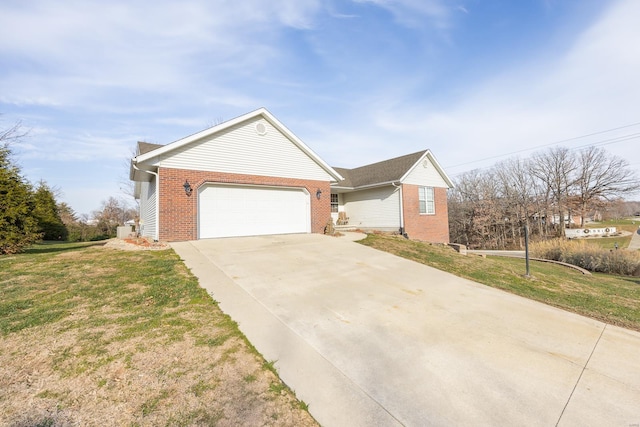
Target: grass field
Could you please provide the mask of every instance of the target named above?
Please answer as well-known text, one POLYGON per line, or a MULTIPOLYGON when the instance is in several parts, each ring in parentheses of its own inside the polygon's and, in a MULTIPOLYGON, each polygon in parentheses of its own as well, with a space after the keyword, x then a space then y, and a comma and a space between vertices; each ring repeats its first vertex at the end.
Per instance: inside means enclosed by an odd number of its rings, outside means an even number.
POLYGON ((83 425, 88 426, 124 425, 131 426, 243 425, 317 426, 305 407, 278 378, 271 364, 262 359, 239 331, 236 324, 222 312, 173 251, 123 251, 102 247, 102 243, 40 244, 23 254, 0 257, 0 425, 31 426, 83 425))
POLYGON ((377 234, 371 234, 359 243, 395 254, 483 284, 503 290, 613 324, 640 331, 640 278, 596 274, 586 276, 575 270, 553 264, 531 261, 530 266, 531 278, 524 277, 526 271, 524 259, 497 257, 464 256, 446 246, 411 241, 400 237, 377 234))
MULTIPOLYGON (((591 228, 595 227, 599 228, 608 227, 616 227, 617 231, 624 231, 634 234, 640 225, 640 218, 638 219, 623 219, 606 221, 588 224, 586 228, 591 228)), ((632 237, 630 234, 625 236, 621 236, 601 238, 584 239, 587 243, 597 245, 607 249, 614 249, 617 243, 618 248, 626 248, 628 247, 632 237)))

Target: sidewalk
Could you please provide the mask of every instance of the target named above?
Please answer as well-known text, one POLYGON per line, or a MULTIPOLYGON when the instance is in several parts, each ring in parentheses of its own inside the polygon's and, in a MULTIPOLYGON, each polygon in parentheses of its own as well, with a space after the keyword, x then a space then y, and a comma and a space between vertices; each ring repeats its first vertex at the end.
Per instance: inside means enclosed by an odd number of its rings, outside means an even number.
POLYGON ((640 250, 640 228, 634 232, 631 241, 628 247, 628 250, 640 250))

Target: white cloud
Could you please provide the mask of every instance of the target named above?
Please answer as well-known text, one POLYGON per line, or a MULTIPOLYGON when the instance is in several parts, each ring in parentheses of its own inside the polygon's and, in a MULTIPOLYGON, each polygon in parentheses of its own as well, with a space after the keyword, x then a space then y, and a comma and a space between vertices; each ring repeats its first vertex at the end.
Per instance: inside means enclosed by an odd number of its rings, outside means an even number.
POLYGON ((58 129, 37 127, 30 130, 29 134, 17 147, 17 151, 21 159, 28 161, 39 160, 68 162, 69 161, 106 161, 125 158, 130 151, 137 138, 131 134, 125 134, 118 136, 111 134, 107 136, 84 132, 74 135, 73 139, 69 139, 69 129, 63 133, 58 129))
POLYGON ((410 27, 422 27, 426 18, 432 26, 441 29, 449 28, 451 8, 447 3, 441 0, 352 0, 358 3, 369 3, 374 4, 387 10, 392 13, 395 19, 401 24, 410 27))
POLYGON ((93 1, 69 3, 55 3, 44 1, 5 4, 0 19, 0 27, 11 36, 0 39, 0 55, 13 58, 12 68, 6 67, 2 73, 2 102, 20 105, 78 105, 87 104, 115 89, 164 93, 194 92, 193 82, 211 81, 209 90, 213 92, 217 82, 228 80, 228 76, 250 72, 254 73, 278 58, 279 53, 274 42, 283 27, 309 28, 319 7, 318 0, 295 1, 291 0, 258 1, 219 1, 163 2, 93 1))
MULTIPOLYGON (((505 70, 500 75, 471 87, 462 101, 452 104, 431 105, 421 100, 397 102, 390 98, 387 108, 377 108, 365 112, 383 136, 387 130, 410 152, 410 148, 431 148, 444 166, 465 164, 464 169, 452 169, 452 172, 493 164, 500 159, 479 163, 467 164, 476 160, 555 142, 640 121, 637 105, 640 94, 640 85, 635 84, 640 71, 640 61, 635 44, 640 38, 640 29, 634 17, 640 16, 640 2, 628 0, 616 4, 592 26, 582 33, 568 51, 556 56, 534 58, 516 68, 505 70)), ((632 128, 609 134, 568 142, 563 145, 574 147, 600 142, 613 136, 638 131, 632 128)), ((637 140, 605 146, 608 151, 622 156, 637 144, 637 140)))

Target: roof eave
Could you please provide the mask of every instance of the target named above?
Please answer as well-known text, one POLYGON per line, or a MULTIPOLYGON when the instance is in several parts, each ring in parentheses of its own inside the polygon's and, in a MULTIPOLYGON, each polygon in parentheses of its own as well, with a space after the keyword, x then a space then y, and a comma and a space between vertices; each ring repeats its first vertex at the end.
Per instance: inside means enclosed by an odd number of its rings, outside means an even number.
POLYGON ((155 157, 165 154, 190 143, 194 142, 211 135, 221 132, 247 120, 261 116, 275 127, 287 137, 337 182, 345 179, 342 176, 324 161, 312 150, 305 144, 283 124, 271 114, 268 110, 263 107, 254 111, 235 118, 220 124, 175 141, 156 149, 136 157, 136 163, 143 163, 155 157))
POLYGON ((392 180, 394 181, 389 181, 378 183, 364 185, 360 186, 350 187, 344 187, 337 185, 332 185, 331 188, 339 189, 344 190, 353 190, 353 191, 373 188, 386 186, 393 185, 397 183, 399 184, 402 183, 398 180, 392 180))
POLYGON ((454 188, 453 182, 446 173, 430 150, 427 149, 424 153, 412 167, 408 169, 406 173, 400 178, 400 182, 404 182, 404 181, 415 168, 419 164, 426 158, 428 157, 433 164, 436 168, 436 169, 447 185, 449 189, 454 188))
POLYGON ((141 167, 141 166, 137 160, 137 156, 131 160, 130 167, 130 180, 137 182, 141 182, 150 181, 153 174, 157 172, 157 168, 151 167, 145 168, 141 167))

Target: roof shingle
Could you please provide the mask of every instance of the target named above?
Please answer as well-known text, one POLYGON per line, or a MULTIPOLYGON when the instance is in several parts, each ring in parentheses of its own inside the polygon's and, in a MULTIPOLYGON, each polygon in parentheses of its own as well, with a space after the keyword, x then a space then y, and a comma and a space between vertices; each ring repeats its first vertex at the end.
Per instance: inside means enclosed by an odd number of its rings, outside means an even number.
POLYGON ((138 144, 138 155, 145 154, 159 148, 164 146, 160 144, 146 143, 148 142, 139 141, 138 144))
POLYGON ((354 188, 390 182, 399 181, 419 160, 428 150, 423 150, 418 152, 402 156, 353 169, 340 168, 334 167, 337 172, 346 179, 338 183, 337 186, 354 188))

